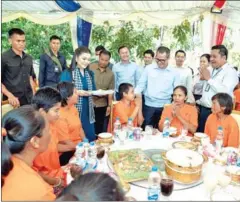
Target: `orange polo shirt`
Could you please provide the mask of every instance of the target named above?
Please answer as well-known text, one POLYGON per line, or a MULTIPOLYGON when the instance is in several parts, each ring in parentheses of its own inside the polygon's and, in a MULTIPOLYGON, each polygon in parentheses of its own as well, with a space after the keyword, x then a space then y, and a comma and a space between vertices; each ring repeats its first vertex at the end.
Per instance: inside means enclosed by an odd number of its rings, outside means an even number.
POLYGON ((53 192, 53 188, 44 181, 40 175, 23 161, 20 159, 16 157, 12 156, 12 159, 14 167, 13 168, 8 175, 4 180, 4 185, 2 188, 2 200, 5 201, 54 201, 56 197, 53 192))
POLYGON ((84 133, 83 130, 82 125, 80 120, 78 111, 76 107, 74 106, 73 106, 69 108, 67 107, 61 107, 59 113, 59 118, 54 125, 57 129, 57 134, 59 142, 60 141, 70 140, 74 142, 76 145, 80 142, 82 141, 80 134, 83 135, 85 135, 80 133, 84 133))
POLYGON ((217 118, 217 115, 213 114, 211 114, 208 118, 206 122, 205 129, 205 133, 210 136, 211 143, 214 143, 216 136, 218 132, 217 130, 219 126, 222 126, 223 128, 224 137, 223 144, 224 147, 238 147, 239 145, 239 128, 237 123, 234 118, 230 115, 227 116, 224 120, 220 122, 217 118))
POLYGON ((46 151, 38 155, 35 159, 33 165, 38 171, 43 173, 49 176, 50 177, 55 177, 53 178, 59 177, 64 178, 63 171, 60 165, 59 158, 58 150, 57 148, 59 140, 58 141, 57 134, 57 130, 54 124, 50 124, 50 130, 51 138, 50 142, 46 151))
MULTIPOLYGON (((197 127, 198 125, 198 113, 196 107, 186 104, 184 104, 180 109, 180 113, 181 117, 189 123, 197 127)), ((168 117, 172 117, 173 104, 172 106, 172 104, 165 107, 162 113, 161 118, 159 122, 159 128, 161 127, 162 129, 164 121, 168 117)), ((177 134, 181 135, 181 131, 183 127, 183 125, 177 117, 173 117, 170 126, 173 127, 177 128, 177 134)), ((193 134, 191 134, 188 130, 188 136, 193 136, 193 134)))
MULTIPOLYGON (((136 106, 134 101, 132 101, 130 107, 126 107, 120 100, 115 106, 114 104, 113 111, 113 117, 112 115, 113 125, 117 117, 119 118, 122 125, 125 124, 127 124, 128 120, 128 119, 132 114, 135 108, 135 106, 136 106)), ((137 127, 137 117, 135 117, 135 120, 134 118, 133 123, 134 127, 137 127)), ((110 130, 110 122, 109 120, 108 128, 108 132, 113 132, 111 131, 110 130)))
POLYGON ((235 103, 235 110, 240 111, 240 88, 239 88, 234 91, 235 103))

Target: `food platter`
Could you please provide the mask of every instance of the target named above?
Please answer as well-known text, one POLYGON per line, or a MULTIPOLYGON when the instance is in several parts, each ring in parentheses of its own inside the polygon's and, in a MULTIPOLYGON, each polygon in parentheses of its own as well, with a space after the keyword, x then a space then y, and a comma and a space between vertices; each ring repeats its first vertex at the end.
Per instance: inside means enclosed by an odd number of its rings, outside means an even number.
POLYGON ((176 141, 178 142, 174 142, 172 145, 173 148, 180 149, 186 149, 195 150, 193 151, 197 150, 197 146, 193 143, 192 142, 180 141, 176 141))
POLYGON ((112 94, 115 92, 112 90, 106 90, 98 89, 100 90, 91 91, 91 94, 96 96, 100 96, 112 94))
POLYGON ((112 164, 115 171, 121 179, 125 182, 131 182, 135 181, 144 180, 148 178, 150 172, 153 165, 152 161, 147 157, 141 149, 133 149, 129 150, 125 150, 111 151, 108 153, 109 159, 112 164))

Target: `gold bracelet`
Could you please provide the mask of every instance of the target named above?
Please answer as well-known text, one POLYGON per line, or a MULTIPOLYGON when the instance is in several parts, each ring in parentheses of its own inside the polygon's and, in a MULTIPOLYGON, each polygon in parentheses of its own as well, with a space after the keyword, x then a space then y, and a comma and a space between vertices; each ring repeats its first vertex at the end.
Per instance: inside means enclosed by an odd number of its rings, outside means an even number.
POLYGON ((57 187, 61 185, 62 180, 59 176, 57 179, 59 179, 59 183, 57 185, 53 185, 53 187, 57 187))

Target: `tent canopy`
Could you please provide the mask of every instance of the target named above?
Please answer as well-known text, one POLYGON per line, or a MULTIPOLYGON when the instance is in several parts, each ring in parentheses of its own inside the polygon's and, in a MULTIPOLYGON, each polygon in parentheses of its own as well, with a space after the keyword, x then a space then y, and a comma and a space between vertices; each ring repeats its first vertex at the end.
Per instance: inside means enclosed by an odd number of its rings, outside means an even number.
POLYGON ((185 19, 194 20, 200 16, 198 15, 209 15, 215 19, 216 21, 234 26, 240 26, 240 4, 236 1, 227 1, 223 9, 223 14, 210 14, 210 10, 215 1, 74 1, 80 4, 81 8, 75 12, 67 12, 60 8, 55 1, 2 1, 2 22, 5 22, 13 20, 19 17, 24 17, 36 23, 48 25, 59 24, 70 21, 78 15, 83 19, 94 24, 101 24, 107 20, 112 24, 117 24, 121 20, 137 20, 141 18, 148 21, 149 23, 161 25, 175 25, 180 23, 185 19))

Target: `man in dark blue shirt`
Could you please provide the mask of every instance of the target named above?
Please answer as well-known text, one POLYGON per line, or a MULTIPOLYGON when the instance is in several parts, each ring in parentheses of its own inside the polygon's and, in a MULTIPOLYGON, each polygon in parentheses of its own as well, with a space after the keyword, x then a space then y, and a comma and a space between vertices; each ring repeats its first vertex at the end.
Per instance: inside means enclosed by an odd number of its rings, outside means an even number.
POLYGON ((40 60, 39 79, 39 87, 49 86, 56 87, 60 80, 60 76, 62 71, 63 71, 67 68, 66 64, 66 60, 64 56, 59 52, 61 41, 60 37, 54 35, 50 37, 50 49, 46 50, 45 53, 40 56, 40 60))

